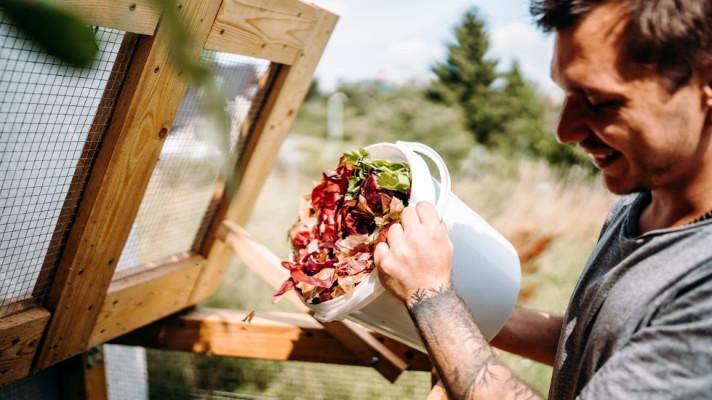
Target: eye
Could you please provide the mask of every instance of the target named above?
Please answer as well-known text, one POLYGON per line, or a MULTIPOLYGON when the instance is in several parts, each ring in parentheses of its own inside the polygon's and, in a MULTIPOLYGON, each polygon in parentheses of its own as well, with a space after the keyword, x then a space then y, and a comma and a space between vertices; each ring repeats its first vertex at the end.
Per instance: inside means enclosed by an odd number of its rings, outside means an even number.
POLYGON ((617 107, 623 103, 617 99, 603 100, 597 99, 592 99, 586 98, 586 102, 590 108, 596 111, 601 111, 617 107))

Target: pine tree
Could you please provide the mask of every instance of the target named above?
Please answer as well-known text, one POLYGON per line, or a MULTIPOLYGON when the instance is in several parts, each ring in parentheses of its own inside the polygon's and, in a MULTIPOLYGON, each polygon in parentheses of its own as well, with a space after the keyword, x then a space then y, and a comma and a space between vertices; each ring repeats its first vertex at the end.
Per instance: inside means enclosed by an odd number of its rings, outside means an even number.
POLYGON ((487 98, 497 77, 496 67, 498 61, 486 57, 489 47, 489 40, 485 30, 485 23, 480 17, 477 9, 473 7, 466 12, 461 23, 455 30, 456 42, 448 45, 448 55, 445 62, 436 64, 432 69, 438 79, 428 91, 428 98, 450 105, 461 105, 466 114, 465 119, 466 126, 474 135, 476 141, 485 145, 489 144, 491 133, 496 129, 497 121, 490 106, 482 100, 487 98))
POLYGON ((434 66, 433 71, 437 78, 428 91, 428 98, 452 106, 460 106, 463 110, 466 129, 472 133, 476 142, 496 151, 510 155, 523 155, 545 159, 553 164, 574 164, 588 161, 580 153, 570 146, 563 146, 557 143, 553 134, 553 127, 546 122, 545 99, 537 92, 535 87, 523 77, 520 67, 516 62, 504 73, 497 72, 498 61, 487 56, 489 45, 485 23, 480 17, 476 8, 471 8, 465 14, 461 22, 455 29, 456 42, 448 45, 448 54, 445 61, 434 66))

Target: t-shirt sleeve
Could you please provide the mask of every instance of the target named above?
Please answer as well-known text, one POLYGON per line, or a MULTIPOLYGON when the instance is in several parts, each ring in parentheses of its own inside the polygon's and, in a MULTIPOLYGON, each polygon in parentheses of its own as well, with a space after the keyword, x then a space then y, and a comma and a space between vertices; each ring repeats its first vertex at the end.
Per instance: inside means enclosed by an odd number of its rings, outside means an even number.
POLYGON ((631 194, 618 197, 610 208, 599 233, 598 241, 600 240, 603 234, 608 228, 614 220, 620 218, 623 212, 635 199, 638 194, 631 194))
POLYGON ((693 282, 681 287, 672 301, 658 311, 649 324, 633 335, 628 343, 616 352, 593 376, 580 393, 578 399, 688 399, 709 398, 712 393, 712 276, 706 273, 693 282))

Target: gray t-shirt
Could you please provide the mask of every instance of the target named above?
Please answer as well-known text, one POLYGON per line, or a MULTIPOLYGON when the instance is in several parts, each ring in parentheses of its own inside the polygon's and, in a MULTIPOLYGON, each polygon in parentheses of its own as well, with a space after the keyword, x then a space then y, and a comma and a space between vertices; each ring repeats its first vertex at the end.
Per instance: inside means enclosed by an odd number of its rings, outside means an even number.
POLYGON ((576 286, 566 313, 558 346, 549 399, 687 399, 712 398, 712 220, 677 228, 656 230, 640 236, 638 225, 640 214, 651 199, 650 193, 622 197, 613 208, 603 228, 598 242, 576 286))

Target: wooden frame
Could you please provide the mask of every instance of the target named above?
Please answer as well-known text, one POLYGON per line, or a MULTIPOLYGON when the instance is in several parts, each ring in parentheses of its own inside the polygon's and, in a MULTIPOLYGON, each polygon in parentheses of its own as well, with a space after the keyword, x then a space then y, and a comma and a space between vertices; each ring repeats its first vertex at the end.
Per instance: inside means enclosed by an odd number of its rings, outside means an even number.
MULTIPOLYGON (((320 324, 308 315, 301 313, 273 312, 252 312, 204 308, 189 311, 154 323, 116 339, 112 343, 128 345, 139 345, 156 349, 180 351, 224 356, 284 361, 305 361, 364 366, 372 366, 371 360, 364 360, 356 356, 351 349, 335 338, 320 324)), ((415 360, 409 365, 408 370, 430 371, 431 367, 426 357, 415 360)))
POLYGON ((77 15, 92 25, 116 29, 128 32, 146 35, 153 35, 158 24, 160 12, 151 0, 94 0, 90 1, 82 0, 59 0, 58 3, 77 15))
MULTIPOLYGON (((333 13, 297 0, 177 0, 177 7, 193 29, 195 41, 190 47, 196 58, 203 49, 241 54, 271 61, 269 76, 259 85, 267 97, 259 112, 243 128, 244 149, 235 167, 237 185, 217 191, 218 207, 195 251, 162 260, 149 269, 143 268, 114 276, 115 269, 162 147, 187 87, 168 59, 169 29, 160 24, 160 13, 149 0, 61 0, 61 4, 96 25, 139 34, 133 57, 100 149, 90 173, 76 217, 58 265, 45 308, 35 308, 0 319, 0 337, 9 339, 0 346, 0 385, 68 359, 83 360, 87 349, 149 325, 138 333, 124 337, 141 338, 143 346, 154 342, 148 333, 158 328, 174 332, 173 319, 154 322, 207 298, 215 291, 236 248, 230 241, 239 240, 254 251, 256 243, 234 238, 237 224, 244 224, 303 100, 319 60, 338 18, 333 13), (225 226, 233 230, 225 234, 225 226)), ((226 351, 224 355, 259 357, 273 359, 298 359, 372 366, 393 382, 405 368, 428 365, 427 357, 350 322, 321 324, 308 315, 290 315, 291 326, 275 328, 272 314, 257 317, 261 324, 248 327, 238 324, 239 313, 224 311, 222 315, 241 332, 251 332, 270 343, 286 343, 294 334, 320 337, 324 348, 306 347, 293 348, 289 354, 264 353, 271 348, 255 349, 254 345, 226 351)), ((179 317, 185 324, 215 327, 210 316, 197 312, 179 317)), ((184 350, 178 337, 176 341, 155 345, 184 350)), ((274 262, 274 255, 258 253, 258 262, 274 262)), ((219 336, 212 336, 211 349, 217 348, 219 336)), ((92 372, 94 382, 99 382, 97 373, 92 372)), ((239 256, 251 257, 249 250, 239 256)))
MULTIPOLYGON (((46 307, 53 313, 35 368, 42 369, 82 352, 86 349, 92 329, 97 320, 124 244, 127 238, 163 143, 186 89, 186 83, 170 65, 168 47, 170 36, 168 29, 159 25, 156 35, 141 37, 107 132, 91 173, 78 214, 56 272, 46 307)), ((219 0, 202 1, 190 0, 182 3, 180 12, 194 29, 196 43, 192 50, 197 57, 202 48, 220 4, 219 0)))
POLYGON ((111 284, 97 321, 94 325, 88 343, 88 347, 93 347, 180 310, 192 304, 189 302, 192 288, 204 263, 204 259, 197 254, 186 254, 181 256, 171 257, 172 261, 162 268, 143 269, 140 273, 125 276, 115 280, 111 284), (140 308, 142 312, 135 312, 140 308))
POLYGON ((12 382, 29 374, 33 358, 50 315, 48 311, 42 308, 34 308, 0 319, 0 385, 12 382))
POLYGON ((104 360, 104 354, 102 348, 98 347, 94 347, 84 353, 71 358, 61 363, 61 368, 58 369, 60 385, 60 398, 80 400, 108 400, 109 396, 107 384, 107 378, 104 360))
MULTIPOLYGON (((308 54, 315 56, 317 62, 321 54, 313 51, 315 47, 323 46, 324 42, 319 43, 313 36, 317 30, 316 25, 321 20, 332 28, 336 21, 335 17, 316 7, 304 3, 284 1, 242 0, 224 0, 220 11, 206 43, 206 49, 241 54, 282 64, 291 65, 299 63, 300 58, 308 54)), ((329 31, 322 40, 327 40, 330 35, 329 31)))
MULTIPOLYGON (((204 285, 209 278, 220 279, 214 268, 208 269, 201 255, 193 254, 178 260, 170 260, 152 270, 112 281, 117 262, 166 136, 186 88, 179 71, 174 71, 169 62, 167 49, 168 31, 159 24, 159 12, 149 0, 93 0, 89 1, 63 0, 59 2, 93 24, 140 34, 136 50, 101 148, 92 169, 80 207, 52 283, 46 306, 49 310, 33 309, 0 319, 0 334, 13 340, 7 348, 30 343, 22 352, 22 363, 8 350, 0 353, 0 364, 13 362, 13 368, 0 379, 0 384, 25 376, 35 356, 34 370, 40 370, 84 351, 90 346, 151 322, 208 296, 215 285, 204 285), (164 283, 175 289, 173 301, 163 301, 167 296, 156 295, 155 285, 164 283), (152 311, 139 318, 124 308, 131 304, 149 305, 152 311), (47 329, 37 353, 38 339, 46 325, 47 329)), ((324 10, 295 0, 206 1, 178 0, 178 8, 193 29, 196 41, 192 50, 197 55, 204 49, 242 53, 282 63, 275 82, 284 86, 269 95, 268 106, 255 131, 255 137, 282 140, 308 87, 311 77, 337 18, 324 10), (240 37, 244 44, 234 44, 235 37, 240 37)), ((224 199, 230 199, 232 194, 226 193, 224 199)))

